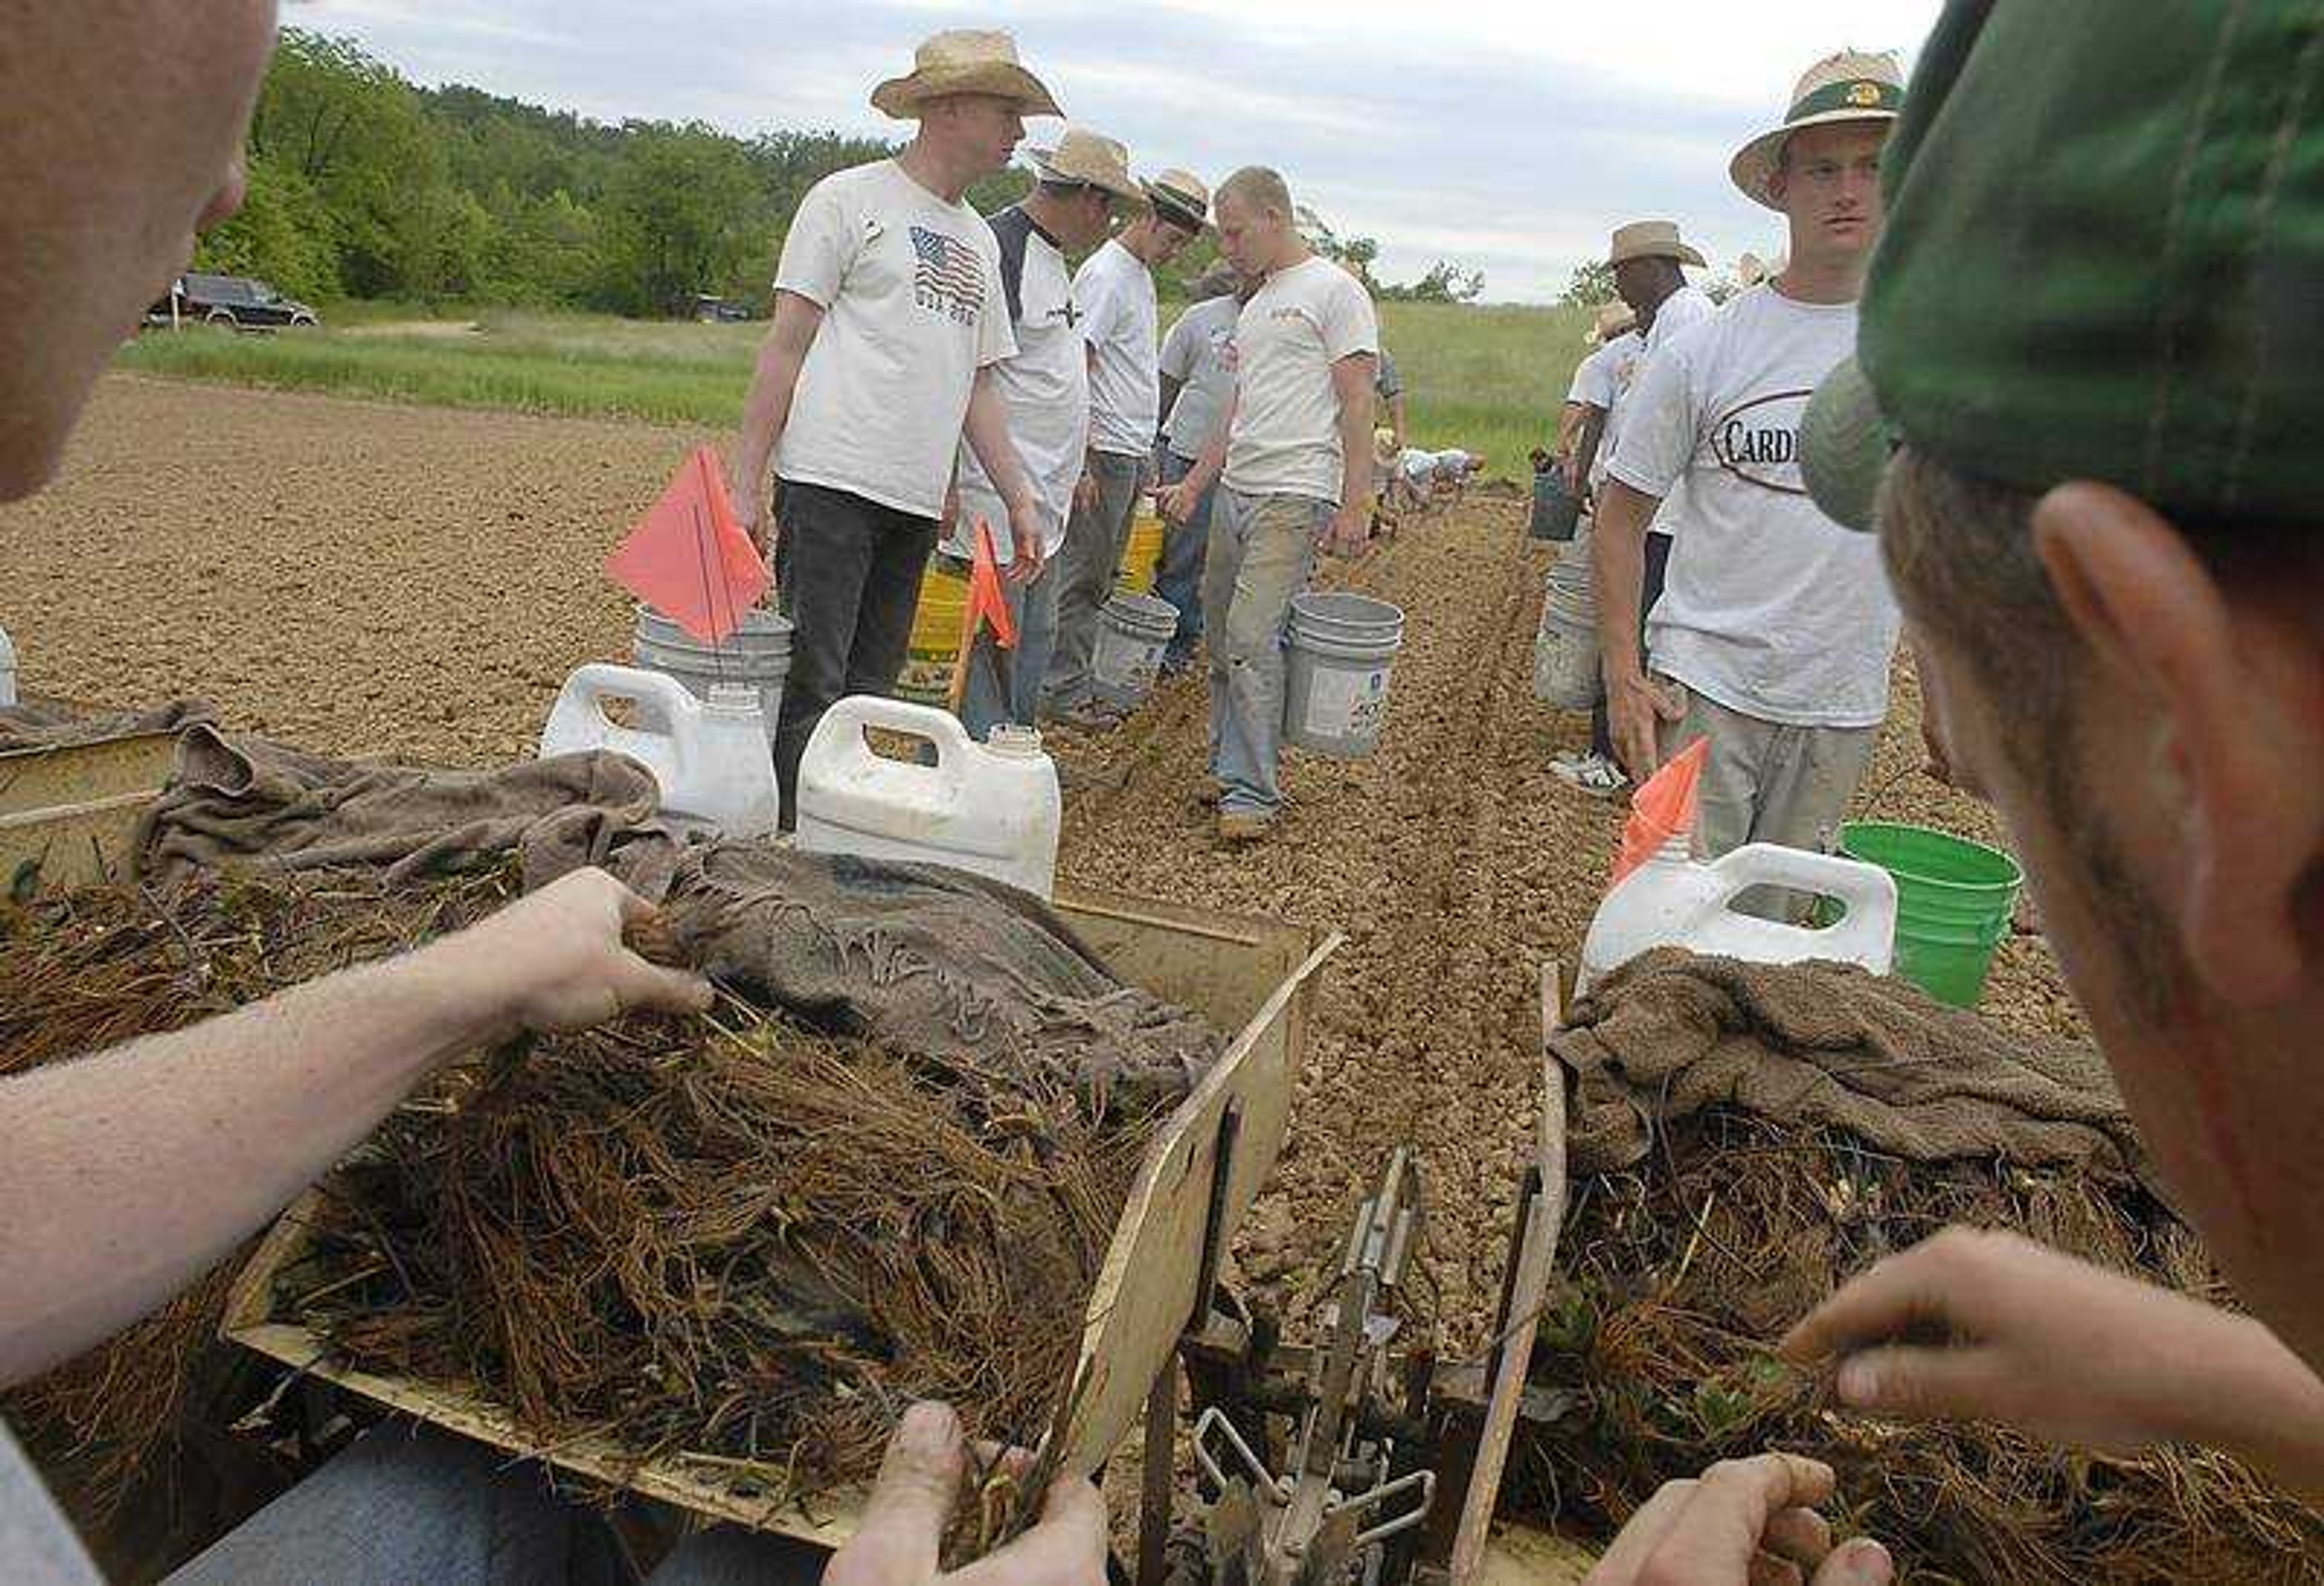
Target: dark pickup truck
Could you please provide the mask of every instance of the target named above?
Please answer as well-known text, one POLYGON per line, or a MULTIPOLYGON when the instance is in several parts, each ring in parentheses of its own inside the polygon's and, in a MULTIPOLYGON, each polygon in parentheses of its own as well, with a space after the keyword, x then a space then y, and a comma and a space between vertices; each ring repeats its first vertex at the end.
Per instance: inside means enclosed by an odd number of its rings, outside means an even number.
POLYGON ((189 272, 174 283, 171 296, 158 301, 147 314, 148 323, 168 325, 189 320, 240 328, 271 328, 315 326, 318 321, 315 310, 306 304, 282 296, 264 281, 189 272))

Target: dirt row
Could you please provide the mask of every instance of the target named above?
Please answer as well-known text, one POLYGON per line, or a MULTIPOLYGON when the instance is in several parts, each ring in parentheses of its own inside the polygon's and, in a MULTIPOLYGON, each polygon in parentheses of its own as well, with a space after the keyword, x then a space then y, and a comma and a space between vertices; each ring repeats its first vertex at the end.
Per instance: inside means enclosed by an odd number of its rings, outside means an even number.
MULTIPOLYGON (((1525 541, 1517 503, 1481 500, 1418 526, 1362 563, 1330 568, 1326 580, 1395 602, 1408 617, 1381 752, 1360 762, 1289 756, 1290 811, 1271 841, 1255 851, 1222 851, 1203 803, 1206 704, 1200 678, 1176 679, 1118 733, 1056 743, 1072 779, 1062 869, 1087 884, 1344 930, 1349 943, 1325 979, 1285 1157, 1239 1253, 1250 1277, 1289 1292, 1328 1255, 1364 1186, 1396 1144, 1418 1151, 1432 1206, 1427 1260, 1450 1338, 1474 1343, 1499 1287, 1508 1220, 1538 1102, 1538 966, 1575 954, 1603 887, 1621 809, 1568 791, 1546 773, 1551 752, 1582 744, 1586 724, 1531 697, 1530 650, 1548 549, 1525 541)), ((649 426, 475 414, 117 378, 106 382, 56 489, 0 512, 0 622, 16 638, 26 690, 127 707, 188 694, 214 700, 235 724, 324 752, 481 767, 529 756, 555 690, 574 664, 626 652, 631 606, 599 566, 698 434, 649 426)), ((1985 811, 1918 775, 1917 701, 1908 670, 1867 791, 1874 813, 1991 838, 1985 811)), ((2028 936, 2006 945, 1987 1006, 1995 1019, 2033 1028, 2079 1029, 2045 946, 2028 936)))

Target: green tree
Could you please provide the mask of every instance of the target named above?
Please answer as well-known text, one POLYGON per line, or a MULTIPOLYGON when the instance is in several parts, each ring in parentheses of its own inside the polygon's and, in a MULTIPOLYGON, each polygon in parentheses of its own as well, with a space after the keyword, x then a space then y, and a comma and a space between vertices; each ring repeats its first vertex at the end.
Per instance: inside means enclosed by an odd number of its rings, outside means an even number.
POLYGON ((249 193, 241 212, 203 236, 193 257, 198 270, 262 278, 289 296, 306 299, 333 296, 338 291, 338 263, 332 218, 315 189, 296 171, 281 168, 255 153, 248 161, 249 193))
POLYGON ((1613 300, 1616 296, 1613 267, 1603 261, 1591 261, 1576 267, 1560 300, 1565 305, 1592 308, 1613 300))
POLYGON ((706 126, 641 125, 632 129, 600 208, 601 232, 599 295, 606 305, 627 314, 685 313, 698 291, 722 292, 739 281, 747 255, 764 244, 760 186, 742 144, 706 126))
POLYGON ((1460 303, 1472 302, 1481 296, 1485 283, 1482 271, 1464 271, 1441 259, 1417 282, 1383 287, 1380 295, 1387 300, 1416 302, 1460 303))

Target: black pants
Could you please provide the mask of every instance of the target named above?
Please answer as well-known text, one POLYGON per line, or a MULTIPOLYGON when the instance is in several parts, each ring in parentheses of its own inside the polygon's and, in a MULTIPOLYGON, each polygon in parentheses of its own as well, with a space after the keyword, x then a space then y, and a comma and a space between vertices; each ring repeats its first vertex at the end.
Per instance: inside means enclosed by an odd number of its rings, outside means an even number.
POLYGON ((905 661, 923 576, 937 535, 937 523, 835 489, 778 481, 775 496, 776 570, 780 610, 794 624, 791 658, 773 751, 782 797, 782 827, 795 826, 798 769, 808 740, 827 707, 844 696, 891 694, 905 661))
MULTIPOLYGON (((1670 535, 1650 531, 1645 538, 1643 574, 1639 614, 1639 636, 1643 646, 1646 620, 1663 592, 1673 540, 1670 535)), ((1591 720, 1591 750, 1609 761, 1615 759, 1607 697, 1601 686, 1591 720)))

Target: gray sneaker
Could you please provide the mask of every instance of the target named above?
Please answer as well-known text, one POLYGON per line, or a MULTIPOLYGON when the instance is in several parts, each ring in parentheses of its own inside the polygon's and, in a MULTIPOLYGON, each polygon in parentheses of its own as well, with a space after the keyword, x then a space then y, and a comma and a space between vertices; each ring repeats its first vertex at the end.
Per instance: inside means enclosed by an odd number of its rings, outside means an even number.
POLYGON ((1552 763, 1551 773, 1561 781, 1592 798, 1609 798, 1628 786, 1628 779, 1612 761, 1594 753, 1581 757, 1570 763, 1552 763))

